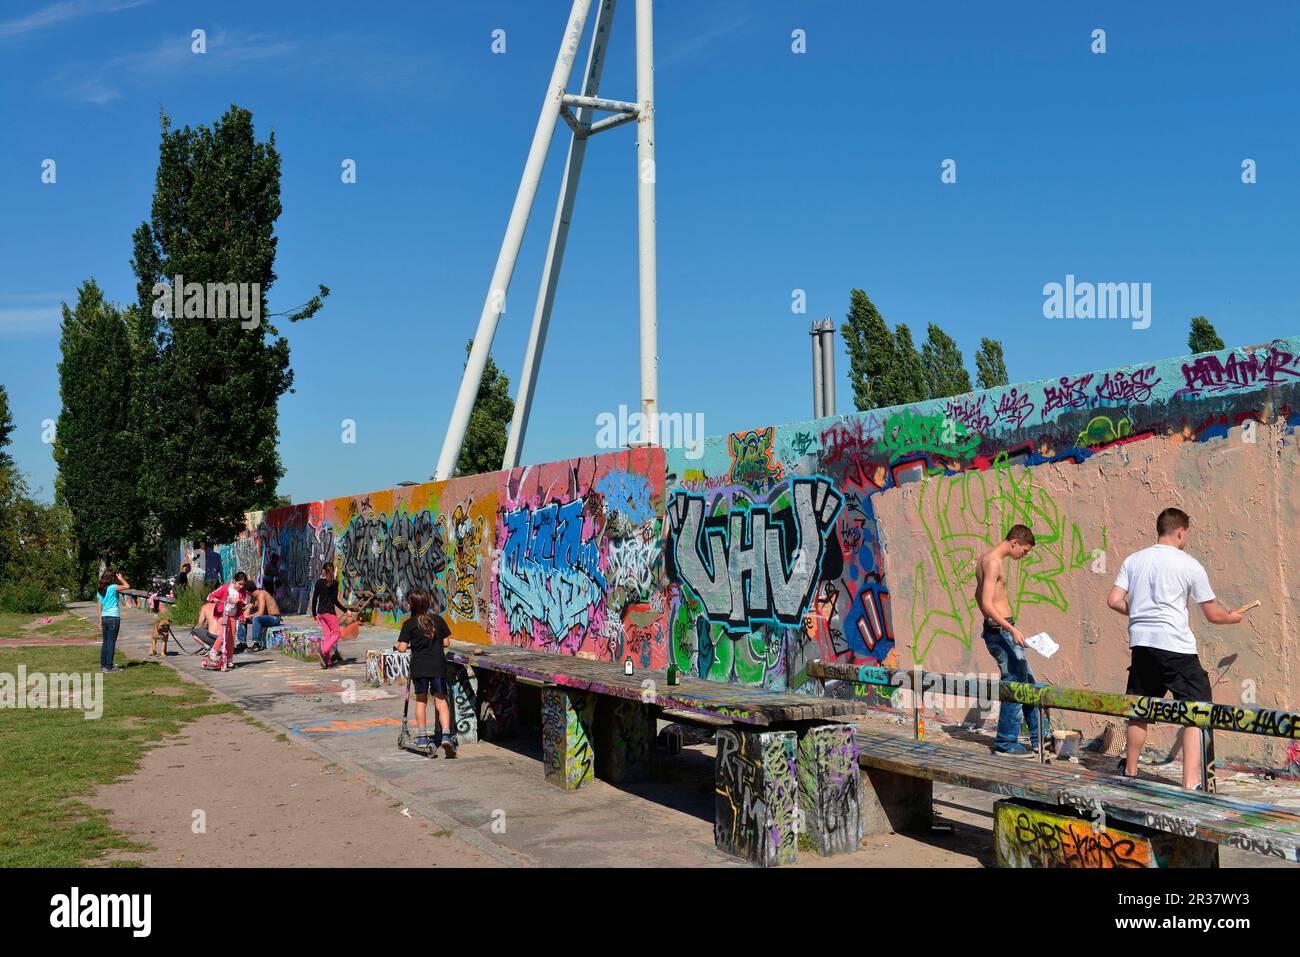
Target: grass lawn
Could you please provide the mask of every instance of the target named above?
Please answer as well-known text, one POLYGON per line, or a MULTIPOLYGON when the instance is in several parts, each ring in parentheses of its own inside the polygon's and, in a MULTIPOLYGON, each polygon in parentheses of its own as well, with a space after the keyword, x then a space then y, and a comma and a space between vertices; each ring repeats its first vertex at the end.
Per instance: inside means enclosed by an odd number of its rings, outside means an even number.
MULTIPOLYGON (((209 714, 238 712, 233 705, 214 703, 207 689, 184 681, 171 669, 159 663, 135 661, 119 673, 103 675, 102 717, 87 721, 82 710, 0 708, 0 867, 64 867, 96 862, 109 850, 141 848, 109 827, 106 814, 77 799, 91 794, 97 786, 134 772, 144 751, 196 718, 209 714)), ((99 646, 19 647, 0 647, 0 672, 16 676, 19 664, 26 666, 28 676, 36 672, 98 674, 99 646)), ((0 616, 0 637, 8 637, 9 618, 24 624, 36 616, 0 616)), ((83 622, 56 620, 54 627, 87 629, 83 622)), ((119 652, 116 662, 120 668, 126 661, 119 652)))
POLYGON ((17 614, 0 611, 0 639, 37 638, 99 638, 101 633, 94 612, 87 622, 71 612, 58 612, 47 615, 17 614), (52 619, 50 624, 43 623, 46 616, 52 619))

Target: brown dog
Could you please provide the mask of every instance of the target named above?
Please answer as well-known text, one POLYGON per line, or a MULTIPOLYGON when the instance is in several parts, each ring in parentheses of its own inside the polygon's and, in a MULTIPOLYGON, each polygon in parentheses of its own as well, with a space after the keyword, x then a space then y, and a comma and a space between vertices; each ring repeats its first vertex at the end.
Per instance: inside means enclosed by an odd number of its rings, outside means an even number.
POLYGON ((160 639, 162 644, 162 658, 167 656, 167 643, 171 633, 170 622, 164 618, 158 618, 155 622, 151 634, 151 643, 149 656, 154 657, 158 656, 157 645, 160 639))

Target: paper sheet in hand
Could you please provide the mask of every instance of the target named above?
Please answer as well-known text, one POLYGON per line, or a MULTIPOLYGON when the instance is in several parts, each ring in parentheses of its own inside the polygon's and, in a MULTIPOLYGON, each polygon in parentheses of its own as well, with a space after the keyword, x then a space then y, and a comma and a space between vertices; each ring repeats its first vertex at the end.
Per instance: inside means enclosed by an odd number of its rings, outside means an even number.
POLYGON ((1060 647, 1045 631, 1034 635, 1025 639, 1026 645, 1039 653, 1046 658, 1051 658, 1060 647))

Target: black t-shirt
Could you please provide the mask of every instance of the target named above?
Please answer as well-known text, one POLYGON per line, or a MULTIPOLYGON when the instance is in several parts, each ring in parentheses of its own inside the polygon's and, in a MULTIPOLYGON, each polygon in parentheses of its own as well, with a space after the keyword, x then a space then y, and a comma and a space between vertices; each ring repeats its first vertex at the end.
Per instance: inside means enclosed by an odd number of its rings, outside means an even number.
POLYGON ((427 678, 446 678, 446 668, 444 650, 444 640, 451 635, 449 627, 441 615, 431 614, 435 632, 434 636, 430 636, 421 629, 414 618, 408 618, 401 629, 397 642, 407 644, 411 655, 410 673, 412 677, 427 678))
POLYGON ((323 614, 336 614, 337 610, 339 588, 337 579, 327 584, 324 578, 317 580, 314 587, 309 611, 312 616, 323 614))
POLYGON ((280 579, 280 572, 278 568, 276 569, 267 569, 263 574, 263 582, 262 587, 274 597, 279 589, 280 579))

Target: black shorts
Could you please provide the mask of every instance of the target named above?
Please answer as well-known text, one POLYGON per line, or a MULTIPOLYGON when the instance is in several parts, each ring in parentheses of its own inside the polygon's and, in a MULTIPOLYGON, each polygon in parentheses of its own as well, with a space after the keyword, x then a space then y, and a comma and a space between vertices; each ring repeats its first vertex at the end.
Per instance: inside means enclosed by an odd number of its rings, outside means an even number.
POLYGON ((1196 654, 1177 653, 1145 646, 1138 646, 1131 649, 1132 656, 1126 694, 1162 698, 1168 691, 1175 699, 1193 701, 1211 701, 1212 691, 1208 676, 1196 654))
POLYGON ((431 691, 437 693, 446 693, 447 689, 445 679, 440 677, 413 677, 412 681, 416 695, 427 694, 431 691))

